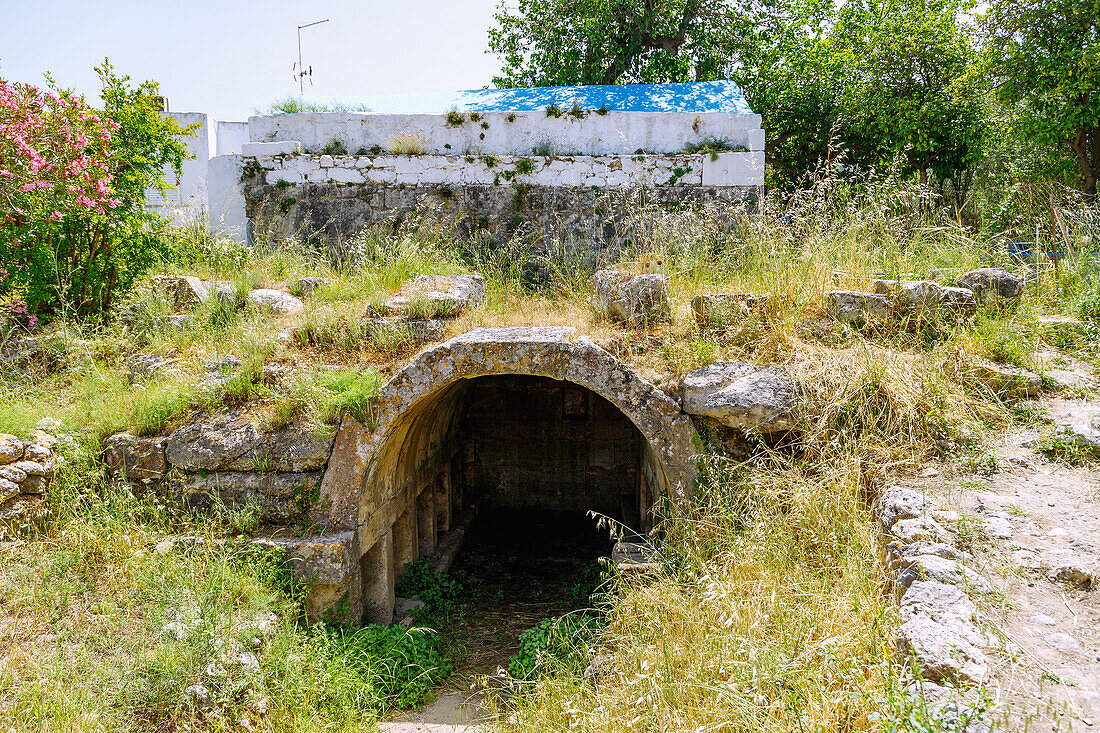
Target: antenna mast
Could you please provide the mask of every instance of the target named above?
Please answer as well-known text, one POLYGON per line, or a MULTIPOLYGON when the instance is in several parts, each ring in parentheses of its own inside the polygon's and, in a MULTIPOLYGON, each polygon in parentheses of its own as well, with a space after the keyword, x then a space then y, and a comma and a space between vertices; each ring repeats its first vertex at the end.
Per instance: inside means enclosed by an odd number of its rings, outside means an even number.
POLYGON ((311 80, 312 86, 312 67, 310 66, 307 71, 302 62, 301 37, 301 30, 313 26, 324 23, 329 22, 329 18, 307 24, 297 26, 298 54, 298 60, 296 72, 300 88, 300 95, 304 95, 304 78, 308 76, 311 80))

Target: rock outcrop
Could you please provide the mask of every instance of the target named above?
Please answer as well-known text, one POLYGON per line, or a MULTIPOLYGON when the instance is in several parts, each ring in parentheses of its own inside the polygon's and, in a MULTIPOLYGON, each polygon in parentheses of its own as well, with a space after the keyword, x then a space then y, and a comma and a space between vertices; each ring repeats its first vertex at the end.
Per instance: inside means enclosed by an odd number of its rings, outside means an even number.
POLYGON ((934 501, 922 492, 903 486, 894 486, 884 491, 874 506, 886 541, 890 569, 894 572, 902 622, 897 631, 895 651, 898 662, 905 665, 913 664, 915 672, 924 680, 934 683, 963 684, 982 684, 989 667, 984 651, 985 639, 977 624, 976 607, 964 591, 985 593, 994 589, 983 576, 964 564, 965 555, 953 547, 954 536, 936 517, 946 518, 949 513, 936 510, 934 501))
POLYGON ((688 373, 683 382, 683 408, 688 414, 713 418, 730 427, 746 431, 769 433, 789 430, 793 425, 798 395, 797 385, 777 368, 761 368, 745 362, 718 362, 688 373))
POLYGON ((257 289, 249 292, 247 296, 247 302, 255 307, 266 309, 277 315, 293 315, 301 312, 304 308, 302 301, 289 293, 280 290, 270 289, 257 289))
POLYGON ((691 305, 694 319, 701 328, 720 328, 727 327, 752 315, 758 315, 764 312, 771 299, 770 294, 740 293, 716 293, 697 295, 692 298, 691 305))
POLYGON ((405 283, 398 294, 386 301, 385 306, 386 313, 378 315, 395 314, 407 316, 413 319, 426 319, 454 317, 466 310, 475 307, 484 301, 486 293, 484 279, 479 275, 463 275, 441 276, 421 275, 405 283))
POLYGON ((983 301, 991 299, 1002 300, 1016 300, 1020 298, 1024 291, 1026 284, 1025 278, 1008 272, 1002 269, 990 268, 979 268, 959 275, 956 279, 956 285, 961 288, 970 289, 979 301, 983 301))
POLYGON ((615 270, 600 270, 593 275, 593 284, 597 306, 613 319, 634 328, 639 328, 651 323, 670 320, 671 314, 668 293, 668 278, 659 274, 645 274, 632 277, 629 273, 615 270))
POLYGON ((241 507, 251 501, 262 508, 264 519, 284 522, 309 508, 310 497, 315 495, 332 448, 333 437, 318 434, 300 423, 292 423, 274 430, 264 431, 245 415, 232 412, 183 426, 169 436, 137 437, 129 433, 116 434, 105 441, 104 461, 112 478, 146 486, 176 498, 192 509, 205 509, 219 502, 229 507, 241 507))

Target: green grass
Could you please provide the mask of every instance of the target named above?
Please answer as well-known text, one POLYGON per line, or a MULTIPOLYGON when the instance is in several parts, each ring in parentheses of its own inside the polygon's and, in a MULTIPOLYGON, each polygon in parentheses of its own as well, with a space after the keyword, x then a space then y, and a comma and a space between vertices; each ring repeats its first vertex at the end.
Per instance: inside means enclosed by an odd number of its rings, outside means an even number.
MULTIPOLYGON (((867 501, 874 487, 940 453, 937 442, 973 447, 951 458, 975 473, 996 469, 981 440, 1013 422, 1034 422, 1042 416, 971 388, 958 370, 971 357, 1033 366, 1039 314, 1074 312, 1093 317, 1096 285, 1083 263, 1038 272, 1020 309, 984 312, 964 323, 932 321, 861 333, 825 319, 820 300, 829 289, 868 289, 872 277, 945 269, 944 279, 981 264, 1015 268, 992 240, 923 205, 910 185, 860 188, 841 181, 819 181, 786 201, 771 201, 764 217, 730 216, 728 206, 669 211, 638 203, 628 213, 633 245, 617 267, 669 276, 674 320, 653 329, 627 330, 603 318, 591 304, 591 274, 609 260, 585 243, 520 238, 494 246, 481 237, 459 242, 448 227, 425 219, 406 222, 397 232, 367 231, 337 248, 299 242, 265 243, 246 251, 196 230, 180 232, 157 271, 234 282, 234 303, 199 306, 177 330, 160 325, 172 308, 150 287, 135 292, 105 330, 62 326, 44 363, 0 372, 0 431, 24 435, 44 416, 58 417, 79 442, 63 463, 51 503, 57 515, 39 538, 0 550, 0 697, 13 730, 130 730, 243 727, 243 717, 277 731, 362 729, 391 704, 410 704, 446 671, 432 637, 378 629, 339 633, 302 623, 299 593, 276 564, 225 548, 209 552, 155 554, 156 541, 182 531, 212 538, 248 534, 259 524, 254 506, 197 516, 105 485, 97 457, 101 438, 120 429, 162 434, 195 409, 218 410, 230 398, 270 428, 301 419, 325 431, 347 413, 370 426, 386 377, 402 366, 413 347, 408 332, 364 319, 414 276, 476 271, 486 278, 488 302, 452 319, 451 334, 480 326, 571 325, 671 391, 685 372, 715 360, 740 359, 779 364, 801 383, 804 407, 796 446, 757 444, 749 461, 727 456, 720 431, 707 431, 702 481, 694 504, 665 515, 662 569, 648 578, 614 581, 600 632, 570 637, 558 664, 522 665, 526 682, 500 705, 502 730, 873 730, 936 729, 902 697, 891 645, 897 622, 867 501), (205 671, 219 657, 215 642, 229 638, 251 646, 250 623, 267 610, 278 615, 276 633, 260 645, 258 675, 232 670, 214 686, 224 719, 212 724, 183 694, 191 683, 216 684, 205 671), (288 320, 239 308, 245 290, 321 276, 326 284, 305 295, 306 312, 288 320), (699 330, 686 305, 699 292, 770 293, 771 301, 760 315, 727 314, 715 328, 699 330), (127 380, 123 360, 132 353, 170 353, 174 370, 136 384, 127 380), (200 387, 208 365, 231 354, 243 364, 224 390, 200 387), (185 641, 165 640, 159 631, 174 612, 197 622, 185 641), (582 675, 591 651, 612 659, 597 686, 582 675), (285 368, 282 380, 263 376, 268 364, 285 368)), ((1047 453, 1058 460, 1085 460, 1079 449, 1054 436, 1047 453)), ((417 300, 414 315, 448 316, 417 300)), ((532 634, 534 652, 549 645, 548 635, 532 634)))

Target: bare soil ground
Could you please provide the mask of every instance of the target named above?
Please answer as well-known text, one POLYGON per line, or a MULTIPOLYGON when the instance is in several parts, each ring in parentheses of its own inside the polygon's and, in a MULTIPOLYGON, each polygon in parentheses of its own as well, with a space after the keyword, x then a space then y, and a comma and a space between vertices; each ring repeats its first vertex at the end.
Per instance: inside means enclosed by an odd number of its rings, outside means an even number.
MULTIPOLYGON (((994 705, 990 718, 995 730, 1020 731, 1075 731, 1100 729, 1100 589, 1090 590, 1051 581, 1051 570, 1073 562, 1097 573, 1100 569, 1100 475, 1095 464, 1077 467, 1048 459, 1033 448, 1035 440, 1051 429, 1036 428, 1009 430, 992 450, 996 467, 992 473, 931 477, 923 488, 941 491, 963 516, 962 533, 970 539, 971 563, 1000 590, 981 610, 985 627, 991 630, 988 650, 992 667, 986 686, 994 705)), ((1100 401, 1092 396, 1096 378, 1087 364, 1061 358, 1046 373, 1067 387, 1061 395, 1036 401, 1052 423, 1100 413, 1100 401)))

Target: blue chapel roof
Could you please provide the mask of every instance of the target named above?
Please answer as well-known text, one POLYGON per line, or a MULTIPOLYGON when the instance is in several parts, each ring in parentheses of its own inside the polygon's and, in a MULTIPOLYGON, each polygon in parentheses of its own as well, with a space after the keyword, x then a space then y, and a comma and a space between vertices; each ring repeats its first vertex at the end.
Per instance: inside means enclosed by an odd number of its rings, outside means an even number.
POLYGON ((488 112, 545 110, 552 103, 568 111, 575 103, 585 110, 604 108, 615 111, 752 114, 739 86, 730 80, 684 83, 540 87, 505 89, 487 89, 390 95, 370 95, 327 97, 306 97, 304 101, 320 106, 392 114, 441 114, 450 110, 488 112))

